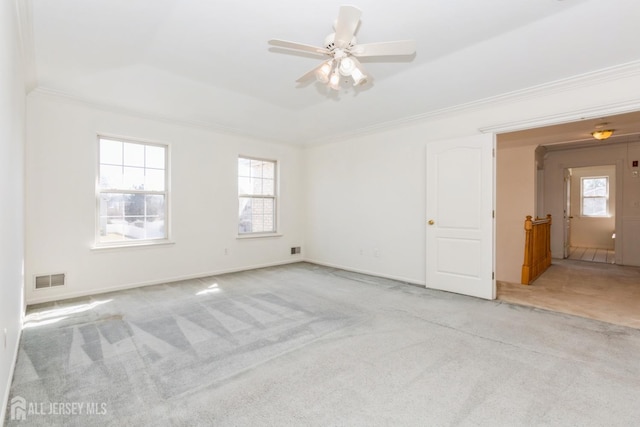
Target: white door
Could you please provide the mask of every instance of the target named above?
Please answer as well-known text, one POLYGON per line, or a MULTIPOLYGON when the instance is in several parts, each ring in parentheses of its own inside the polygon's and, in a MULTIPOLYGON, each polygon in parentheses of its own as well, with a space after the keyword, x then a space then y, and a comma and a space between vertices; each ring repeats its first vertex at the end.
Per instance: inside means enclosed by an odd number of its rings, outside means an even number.
POLYGON ((495 299, 494 258, 494 164, 495 134, 485 134, 466 138, 427 143, 427 198, 426 287, 489 299, 495 299))
POLYGON ((563 194, 564 200, 563 219, 564 223, 564 241, 563 258, 568 258, 570 254, 571 232, 571 220, 573 217, 571 214, 571 177, 572 173, 571 169, 564 169, 564 190, 563 194))

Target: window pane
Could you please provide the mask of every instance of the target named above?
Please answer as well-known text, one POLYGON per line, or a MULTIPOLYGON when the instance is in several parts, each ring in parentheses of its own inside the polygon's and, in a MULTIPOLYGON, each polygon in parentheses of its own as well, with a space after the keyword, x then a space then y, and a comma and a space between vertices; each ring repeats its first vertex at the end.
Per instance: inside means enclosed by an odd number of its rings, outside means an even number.
POLYGON ((135 166, 144 167, 145 163, 144 161, 145 153, 145 146, 141 144, 124 143, 124 164, 128 166, 135 166))
POLYGON ((241 177, 246 177, 250 176, 250 165, 251 161, 249 159, 239 158, 238 161, 238 175, 241 177))
POLYGON ((149 145, 145 147, 146 151, 145 161, 145 165, 147 168, 164 169, 165 167, 165 147, 155 146, 149 145))
POLYGON ((263 175, 262 175, 264 178, 273 179, 275 178, 275 166, 273 162, 264 162, 263 167, 263 175))
POLYGON ((276 194, 275 188, 276 176, 276 163, 272 161, 243 158, 239 158, 238 163, 239 218, 238 233, 276 232, 276 202, 275 198, 276 194), (268 196, 266 197, 250 197, 252 196, 268 196))
POLYGON ((165 204, 165 197, 162 195, 147 195, 146 198, 146 216, 148 221, 164 220, 165 204))
POLYGON ((133 217, 139 216, 143 216, 145 213, 145 194, 129 194, 125 196, 125 216, 131 220, 129 221, 134 221, 133 217))
POLYGON ((249 233, 253 231, 252 227, 251 216, 251 198, 243 197, 239 197, 239 233, 249 233))
POLYGON ((100 217, 124 217, 124 194, 112 194, 102 194, 100 201, 100 217))
POLYGON ((583 197, 594 197, 596 196, 601 197, 607 197, 607 184, 608 178, 603 177, 601 178, 584 178, 582 182, 583 184, 583 197))
POLYGON ((252 178, 251 187, 252 185, 252 190, 250 194, 258 195, 262 195, 262 180, 257 178, 252 178))
POLYGON ((606 198, 583 198, 583 215, 588 216, 607 216, 607 211, 606 198))
POLYGON ((255 160, 251 160, 251 176, 254 177, 262 177, 262 168, 263 162, 261 161, 255 160))
POLYGON ((117 165, 122 164, 122 142, 102 139, 100 139, 100 163, 107 164, 115 164, 117 165))
POLYGON ((144 189, 148 191, 164 191, 165 187, 165 175, 164 170, 151 169, 147 169, 146 172, 144 189))
POLYGON ((263 227, 264 231, 268 231, 270 232, 275 231, 275 199, 263 199, 264 201, 263 210, 264 208, 263 217, 263 227))
POLYGON ((252 194, 251 179, 252 178, 246 178, 240 177, 238 183, 238 190, 239 194, 243 194, 245 195, 252 194))
POLYGON ((164 219, 149 219, 148 217, 144 224, 144 232, 145 238, 150 239, 161 239, 165 238, 164 219))
POLYGON ((100 173, 99 184, 100 188, 109 189, 118 189, 122 187, 123 177, 122 166, 102 165, 100 167, 100 173))
POLYGON ((266 195, 273 196, 275 195, 274 190, 275 190, 274 185, 274 180, 270 179, 267 179, 263 180, 263 193, 261 194, 266 195))
POLYGON ((122 194, 102 194, 100 200, 100 217, 99 232, 101 241, 112 241, 123 240, 124 236, 124 198, 122 194))
POLYGON ((141 190, 145 189, 144 186, 145 179, 144 174, 144 168, 124 167, 123 189, 132 190, 141 190))
POLYGON ((100 155, 99 176, 99 188, 106 190, 123 189, 118 193, 103 193, 99 194, 98 233, 100 242, 159 239, 168 237, 165 225, 166 194, 150 194, 146 192, 166 192, 166 147, 155 145, 100 139, 99 144, 100 155), (135 194, 127 191, 136 190, 135 194))
POLYGON ((252 204, 251 219, 253 232, 263 232, 264 230, 263 224, 264 204, 264 199, 253 199, 252 204))

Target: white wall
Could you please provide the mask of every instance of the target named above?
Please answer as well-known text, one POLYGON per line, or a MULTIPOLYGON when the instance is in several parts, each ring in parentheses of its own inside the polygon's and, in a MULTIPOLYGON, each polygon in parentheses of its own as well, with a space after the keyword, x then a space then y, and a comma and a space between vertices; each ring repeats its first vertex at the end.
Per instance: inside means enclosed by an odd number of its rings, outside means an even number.
POLYGON ((607 166, 599 166, 576 168, 572 168, 571 181, 571 210, 570 214, 573 218, 571 220, 571 227, 570 242, 571 246, 584 247, 591 248, 614 249, 614 241, 611 236, 615 230, 616 185, 615 172, 615 165, 609 165, 607 166), (605 176, 609 177, 609 217, 585 217, 581 216, 581 177, 605 176))
MULTIPOLYGON (((616 164, 617 203, 616 212, 616 237, 615 241, 616 263, 625 265, 640 266, 640 178, 633 176, 633 172, 639 169, 632 167, 632 160, 640 160, 640 142, 636 142, 613 144, 604 144, 598 147, 549 152, 545 161, 545 208, 556 218, 562 218, 563 210, 563 170, 566 168, 616 164)), ((555 221, 552 226, 551 237, 552 253, 554 257, 561 257, 563 244, 562 221, 555 221)))
MULTIPOLYGON (((578 120, 583 112, 608 112, 602 106, 639 104, 638 91, 629 91, 631 87, 640 88, 640 75, 625 74, 611 79, 580 79, 579 84, 568 82, 549 86, 548 90, 526 92, 519 96, 498 98, 491 102, 474 105, 419 120, 403 125, 310 148, 306 153, 308 192, 308 211, 307 258, 314 262, 424 284, 426 272, 425 225, 425 149, 427 142, 477 134, 481 128, 512 130, 549 124, 562 120, 571 121, 578 120)), ((534 189, 535 157, 532 151, 530 167, 523 170, 530 202, 517 209, 523 212, 496 211, 496 217, 506 222, 516 224, 523 220, 523 213, 535 214, 534 189)), ((515 279, 514 266, 522 264, 522 251, 508 251, 498 247, 497 280, 511 280, 515 279)))
POLYGON ((290 246, 302 246, 304 254, 303 228, 304 224, 301 148, 270 143, 106 111, 33 91, 27 101, 28 121, 26 159, 26 224, 26 298, 28 303, 94 293, 113 289, 168 281, 300 260, 302 255, 290 255, 290 246), (166 143, 170 144, 171 206, 170 220, 174 245, 145 247, 93 250, 95 219, 95 187, 97 132, 166 143), (237 240, 237 158, 239 154, 278 160, 280 169, 280 229, 282 237, 237 240), (67 287, 33 290, 33 275, 67 272, 67 287))
POLYGON ((496 158, 496 277, 502 281, 516 283, 520 283, 523 263, 525 238, 524 223, 526 216, 536 217, 535 201, 536 157, 536 146, 510 147, 500 143, 500 139, 498 136, 498 148, 496 158))
POLYGON ((24 310, 23 293, 24 226, 23 218, 24 210, 24 165, 25 83, 23 77, 22 59, 19 41, 17 15, 14 1, 1 1, 0 6, 0 201, 0 374, 0 423, 4 418, 14 364, 17 351, 24 310))

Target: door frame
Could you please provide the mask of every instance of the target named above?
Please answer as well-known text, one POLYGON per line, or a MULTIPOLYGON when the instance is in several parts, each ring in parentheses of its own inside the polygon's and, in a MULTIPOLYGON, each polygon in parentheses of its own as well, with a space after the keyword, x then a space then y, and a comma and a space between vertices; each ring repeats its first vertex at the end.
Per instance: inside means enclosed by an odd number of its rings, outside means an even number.
MULTIPOLYGON (((616 237, 614 242, 615 260, 615 265, 623 265, 623 242, 624 238, 623 231, 623 218, 622 211, 623 207, 622 198, 624 171, 624 159, 616 159, 615 162, 609 161, 602 161, 598 162, 590 161, 578 161, 559 164, 563 171, 563 177, 565 169, 604 166, 615 165, 615 181, 616 185, 615 202, 615 233, 616 237)), ((564 240, 563 245, 568 244, 564 240)))

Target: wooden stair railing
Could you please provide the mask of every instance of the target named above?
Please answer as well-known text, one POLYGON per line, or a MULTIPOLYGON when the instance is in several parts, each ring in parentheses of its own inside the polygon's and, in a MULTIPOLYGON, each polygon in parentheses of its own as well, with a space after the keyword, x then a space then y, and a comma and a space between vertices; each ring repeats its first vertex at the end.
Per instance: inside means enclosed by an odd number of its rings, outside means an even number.
POLYGON ((550 233, 552 220, 550 214, 543 219, 537 217, 534 221, 531 216, 527 216, 524 225, 526 236, 525 240, 524 261, 522 268, 521 284, 528 285, 544 272, 551 264, 550 233))

